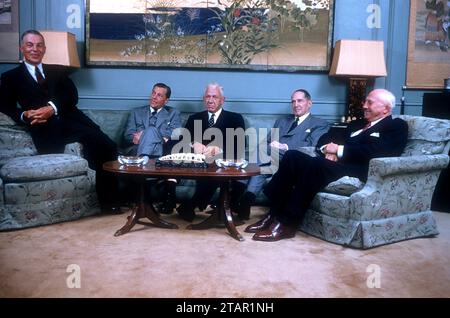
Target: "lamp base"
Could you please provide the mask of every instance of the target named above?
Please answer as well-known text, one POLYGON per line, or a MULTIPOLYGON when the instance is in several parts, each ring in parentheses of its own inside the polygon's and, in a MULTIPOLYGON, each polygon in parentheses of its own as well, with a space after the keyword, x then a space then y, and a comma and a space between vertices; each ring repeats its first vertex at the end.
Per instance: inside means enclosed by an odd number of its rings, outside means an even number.
POLYGON ((349 84, 348 101, 348 107, 346 115, 346 120, 347 122, 358 119, 362 119, 364 116, 364 111, 362 107, 365 100, 366 94, 367 80, 366 78, 350 78, 349 84))

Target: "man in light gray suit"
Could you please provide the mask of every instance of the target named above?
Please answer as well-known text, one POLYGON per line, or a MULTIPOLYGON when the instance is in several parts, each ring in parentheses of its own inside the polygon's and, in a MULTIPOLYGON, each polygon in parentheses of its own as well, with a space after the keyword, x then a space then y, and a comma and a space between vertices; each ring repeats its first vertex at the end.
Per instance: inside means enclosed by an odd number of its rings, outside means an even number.
POLYGON ((124 153, 128 155, 137 155, 139 156, 146 155, 150 157, 159 157, 170 152, 170 149, 165 149, 164 145, 170 140, 174 130, 181 127, 181 117, 179 111, 167 105, 171 95, 171 91, 170 87, 162 83, 158 83, 153 86, 151 95, 149 99, 149 105, 134 108, 130 113, 126 127, 124 131, 124 141, 123 145, 125 148, 124 153))
POLYGON ((240 198, 235 209, 241 219, 245 220, 249 219, 251 205, 254 203, 256 197, 265 185, 266 179, 276 172, 278 167, 277 162, 281 161, 282 157, 287 150, 298 150, 302 147, 309 146, 315 147, 320 137, 329 130, 330 125, 326 120, 316 117, 310 114, 312 103, 311 96, 308 91, 302 89, 298 89, 291 95, 291 102, 293 114, 277 119, 273 128, 278 129, 279 135, 278 140, 272 140, 270 133, 267 137, 267 148, 272 152, 277 149, 279 157, 274 160, 273 156, 268 155, 259 157, 259 162, 260 166, 264 167, 262 174, 249 179, 245 193, 240 198))
MULTIPOLYGON (((152 92, 149 98, 149 105, 135 108, 130 113, 124 133, 123 138, 124 153, 128 155, 148 156, 154 158, 170 153, 170 146, 172 144, 168 142, 173 134, 177 134, 175 130, 181 127, 181 117, 179 111, 167 105, 171 95, 171 91, 170 87, 162 83, 158 83, 153 86, 152 92)), ((165 181, 165 195, 164 202, 158 212, 168 214, 172 212, 175 207, 175 194, 176 180, 170 179, 165 181)))

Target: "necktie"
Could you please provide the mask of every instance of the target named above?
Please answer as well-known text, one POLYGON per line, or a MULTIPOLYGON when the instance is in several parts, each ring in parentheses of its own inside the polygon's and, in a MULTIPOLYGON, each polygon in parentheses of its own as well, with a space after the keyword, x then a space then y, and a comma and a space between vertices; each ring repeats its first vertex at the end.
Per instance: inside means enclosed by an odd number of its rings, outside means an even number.
POLYGON ((157 111, 153 109, 151 109, 151 113, 150 115, 149 122, 150 126, 155 126, 156 124, 156 119, 157 119, 156 115, 157 111))
POLYGON ((45 80, 42 74, 37 66, 35 66, 35 74, 37 81, 39 85, 44 86, 46 81, 45 80))
POLYGON ((212 113, 208 121, 208 126, 211 127, 214 125, 214 118, 215 114, 213 113, 212 113))
POLYGON ((299 122, 299 117, 295 117, 295 119, 288 131, 289 132, 291 131, 297 127, 299 122))

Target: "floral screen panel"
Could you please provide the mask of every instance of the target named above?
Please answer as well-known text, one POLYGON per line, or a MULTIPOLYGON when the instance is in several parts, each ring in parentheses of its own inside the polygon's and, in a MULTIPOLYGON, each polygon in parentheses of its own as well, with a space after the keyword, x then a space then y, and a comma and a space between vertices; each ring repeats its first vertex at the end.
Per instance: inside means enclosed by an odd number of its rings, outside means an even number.
POLYGON ((91 65, 140 65, 160 67, 187 67, 291 71, 304 70, 329 70, 333 15, 333 0, 206 0, 87 0, 87 62, 91 65))

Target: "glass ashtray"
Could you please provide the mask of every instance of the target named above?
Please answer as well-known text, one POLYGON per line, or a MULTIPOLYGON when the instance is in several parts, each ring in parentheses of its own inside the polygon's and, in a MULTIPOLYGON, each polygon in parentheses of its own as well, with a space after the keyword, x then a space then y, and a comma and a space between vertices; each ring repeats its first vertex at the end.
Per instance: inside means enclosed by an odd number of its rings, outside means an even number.
POLYGON ((241 169, 247 167, 248 163, 248 161, 244 159, 233 160, 227 159, 216 159, 215 162, 216 165, 221 168, 227 168, 231 167, 241 169))
POLYGON ((148 163, 149 158, 146 156, 127 156, 119 155, 118 157, 118 161, 120 164, 129 165, 144 165, 148 163))

